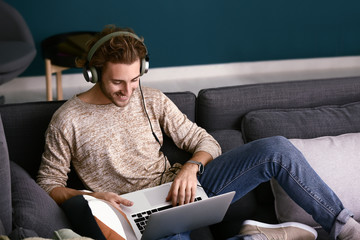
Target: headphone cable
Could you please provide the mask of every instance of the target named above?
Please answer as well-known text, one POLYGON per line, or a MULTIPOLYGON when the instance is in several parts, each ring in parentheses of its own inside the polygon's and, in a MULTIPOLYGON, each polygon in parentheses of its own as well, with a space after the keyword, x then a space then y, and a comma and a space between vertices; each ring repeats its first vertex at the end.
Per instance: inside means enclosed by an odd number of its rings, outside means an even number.
POLYGON ((164 157, 164 169, 161 175, 159 185, 161 185, 163 177, 164 173, 165 175, 166 167, 166 156, 161 150, 163 146, 161 144, 153 129, 152 123, 151 122, 147 111, 144 97, 141 85, 140 77, 139 79, 139 87, 141 95, 141 97, 145 113, 149 123, 151 130, 152 134, 157 142, 159 143, 160 147, 160 151, 163 153, 164 157))

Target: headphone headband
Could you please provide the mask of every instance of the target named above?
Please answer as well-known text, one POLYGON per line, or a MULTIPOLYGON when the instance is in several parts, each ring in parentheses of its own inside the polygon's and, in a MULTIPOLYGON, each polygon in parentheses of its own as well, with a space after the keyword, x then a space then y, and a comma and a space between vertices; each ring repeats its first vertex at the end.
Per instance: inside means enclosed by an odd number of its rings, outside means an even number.
POLYGON ((146 50, 146 55, 147 53, 147 49, 145 45, 142 41, 136 34, 126 31, 117 31, 104 36, 95 43, 89 51, 87 59, 89 63, 94 54, 99 47, 107 41, 114 37, 119 36, 126 36, 134 38, 143 44, 146 50))

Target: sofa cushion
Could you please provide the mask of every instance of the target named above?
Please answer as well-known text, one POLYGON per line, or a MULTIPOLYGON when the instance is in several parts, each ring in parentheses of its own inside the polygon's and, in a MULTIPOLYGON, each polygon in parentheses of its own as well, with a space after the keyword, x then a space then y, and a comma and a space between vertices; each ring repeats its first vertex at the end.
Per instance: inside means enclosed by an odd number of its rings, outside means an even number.
POLYGON ((90 238, 83 237, 73 231, 74 230, 68 229, 61 229, 59 230, 54 232, 54 239, 57 240, 94 240, 90 238))
POLYGON ((11 177, 11 182, 13 214, 13 221, 14 227, 32 230, 36 232, 39 237, 52 237, 54 231, 63 228, 70 228, 70 225, 67 220, 65 215, 61 209, 42 188, 39 187, 26 171, 14 162, 10 161, 11 177))
POLYGON ((11 202, 11 185, 9 159, 7 145, 4 131, 0 114, 0 184, 1 182, 0 190, 1 194, 0 195, 0 224, 2 227, 4 232, 2 234, 8 235, 11 231, 12 225, 11 202))
MULTIPOLYGON (((360 187, 360 161, 359 157, 360 133, 350 133, 337 136, 327 136, 311 139, 292 139, 290 140, 303 154, 309 163, 323 180, 329 185, 342 201, 343 205, 355 214, 355 219, 360 221, 360 192, 358 191, 360 187)), ((319 226, 308 213, 307 213, 294 202, 290 198, 279 185, 276 180, 271 180, 271 182, 275 198, 275 207, 278 219, 282 222, 291 221, 301 222, 314 227, 319 226)))
POLYGON ((356 132, 360 132, 360 101, 343 105, 323 106, 311 108, 279 109, 269 109, 252 111, 245 115, 242 121, 242 130, 244 141, 249 142, 261 138, 278 135, 284 136, 288 138, 302 138, 300 139, 314 138, 322 136, 334 136, 346 133, 356 132))

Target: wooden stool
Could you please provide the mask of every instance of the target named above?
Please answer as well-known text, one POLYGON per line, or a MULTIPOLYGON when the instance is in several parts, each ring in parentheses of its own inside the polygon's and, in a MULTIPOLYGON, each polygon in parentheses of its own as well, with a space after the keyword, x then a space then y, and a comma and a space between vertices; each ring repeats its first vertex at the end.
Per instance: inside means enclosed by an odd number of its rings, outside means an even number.
POLYGON ((76 68, 75 61, 77 57, 81 57, 85 55, 86 42, 94 36, 97 32, 71 32, 69 33, 65 33, 52 36, 43 40, 41 44, 42 50, 42 54, 45 62, 45 66, 46 90, 47 101, 53 101, 52 86, 52 74, 55 73, 56 75, 56 86, 57 100, 63 100, 62 75, 62 71, 72 68, 76 68))

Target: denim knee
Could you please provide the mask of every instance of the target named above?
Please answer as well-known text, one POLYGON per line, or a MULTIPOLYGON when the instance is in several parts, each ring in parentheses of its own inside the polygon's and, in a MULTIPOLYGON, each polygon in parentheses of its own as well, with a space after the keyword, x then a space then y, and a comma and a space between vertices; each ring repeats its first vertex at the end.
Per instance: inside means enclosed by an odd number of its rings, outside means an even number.
POLYGON ((282 136, 272 136, 274 137, 269 137, 261 139, 258 140, 260 144, 263 148, 264 152, 273 153, 290 153, 295 151, 297 152, 298 151, 294 145, 286 138, 282 136))
POLYGON ((266 138, 265 139, 269 140, 269 142, 271 145, 276 147, 276 149, 285 149, 293 146, 287 138, 283 136, 275 136, 266 138))
POLYGON ((259 144, 257 151, 259 151, 264 155, 269 157, 268 159, 272 160, 272 162, 278 162, 280 161, 284 163, 288 161, 295 162, 306 162, 306 160, 302 153, 286 138, 282 136, 272 136, 274 137, 262 138, 264 139, 259 139, 258 146, 259 144))

